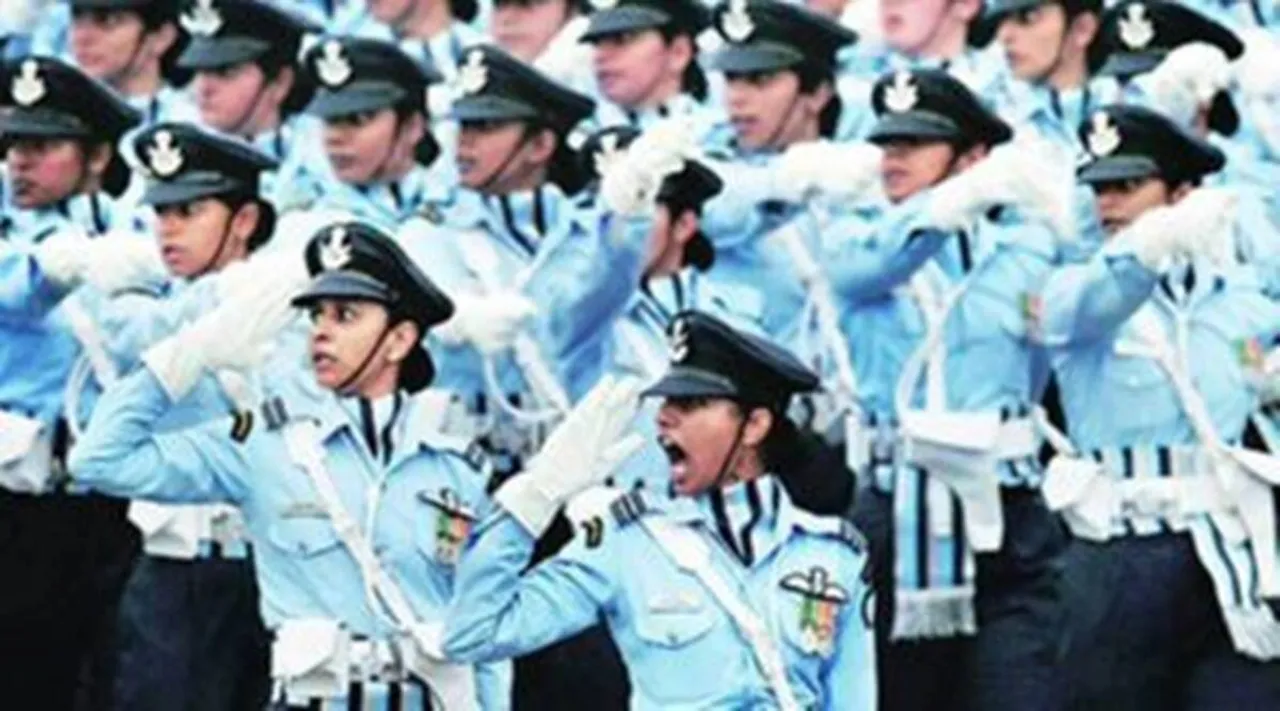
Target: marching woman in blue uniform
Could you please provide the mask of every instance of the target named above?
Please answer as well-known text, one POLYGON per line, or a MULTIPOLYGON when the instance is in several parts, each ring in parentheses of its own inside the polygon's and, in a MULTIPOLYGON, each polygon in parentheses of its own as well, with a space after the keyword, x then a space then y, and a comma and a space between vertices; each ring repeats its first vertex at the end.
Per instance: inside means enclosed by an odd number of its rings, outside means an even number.
POLYGON ((262 0, 192 0, 184 5, 179 22, 192 38, 178 59, 178 66, 195 74, 190 90, 202 121, 207 127, 248 140, 281 165, 264 182, 265 193, 281 213, 298 206, 305 198, 294 193, 294 184, 306 184, 313 163, 319 160, 318 128, 312 118, 298 114, 311 92, 301 76, 297 62, 304 34, 316 30, 302 18, 276 4, 262 0))
MULTIPOLYGON (((0 655, 7 663, 0 677, 0 699, 11 705, 69 710, 87 656, 100 644, 99 631, 109 628, 124 575, 136 549, 136 538, 124 517, 124 502, 67 491, 63 464, 68 444, 67 419, 85 415, 63 411, 63 389, 81 349, 57 274, 67 262, 65 245, 94 245, 98 254, 129 253, 129 245, 147 243, 140 235, 128 235, 139 225, 110 196, 124 190, 129 171, 114 146, 141 118, 121 97, 72 66, 48 57, 23 56, 0 65, 0 130, 8 175, 0 191, 0 304, 0 569, 7 582, 0 591, 0 655)), ((93 694, 102 688, 95 678, 93 694)))
POLYGON ((600 2, 580 40, 592 46, 594 76, 590 86, 583 87, 599 99, 595 121, 601 128, 624 123, 643 130, 657 120, 674 115, 687 115, 698 134, 705 134, 723 119, 723 113, 709 104, 707 77, 698 60, 698 35, 711 24, 708 10, 700 0, 621 0, 613 3, 600 2))
POLYGON ((427 330, 450 317, 452 304, 388 237, 361 223, 338 223, 321 231, 308 244, 304 261, 314 280, 292 302, 311 315, 310 362, 315 381, 327 394, 321 398, 272 397, 258 409, 183 429, 157 432, 157 425, 212 372, 253 367, 258 355, 293 317, 288 279, 251 299, 231 297, 208 314, 147 351, 143 367, 106 392, 92 424, 73 453, 70 469, 77 486, 170 503, 230 502, 241 508, 252 541, 265 621, 275 634, 272 661, 275 699, 288 708, 320 703, 340 708, 387 709, 427 708, 428 692, 448 709, 509 708, 509 679, 501 665, 484 668, 477 679, 471 669, 447 665, 439 659, 439 630, 452 590, 457 560, 474 523, 489 510, 481 461, 466 445, 439 434, 436 409, 425 392, 435 371, 421 340, 427 330))
POLYGON ((1280 307, 1264 294, 1255 269, 1218 256, 1229 243, 1234 199, 1219 189, 1195 187, 1223 167, 1224 154, 1163 116, 1139 107, 1107 106, 1079 128, 1090 155, 1078 178, 1095 189, 1107 240, 1089 259, 1058 269, 1044 289, 1043 337, 1052 348, 1070 435, 1048 468, 1044 491, 1078 539, 1063 560, 1072 650, 1066 666, 1075 709, 1100 710, 1270 709, 1280 706, 1280 622, 1266 600, 1280 597, 1273 496, 1280 479, 1276 458, 1242 448, 1248 415, 1256 408, 1265 349, 1280 333, 1280 307))
POLYGON ((196 111, 189 97, 179 89, 190 75, 176 69, 175 62, 186 41, 186 36, 179 26, 179 3, 159 0, 74 0, 70 4, 71 17, 69 48, 76 64, 88 74, 117 90, 128 102, 142 113, 144 123, 195 119, 196 111))
POLYGON ((810 515, 795 507, 778 480, 789 475, 774 464, 792 446, 795 430, 783 414, 793 394, 817 388, 817 378, 784 350, 699 312, 686 312, 672 323, 671 370, 644 395, 664 398, 658 417, 659 441, 669 456, 674 499, 635 493, 620 496, 609 511, 585 522, 565 551, 525 572, 535 542, 561 505, 608 476, 613 466, 640 444, 638 434, 626 436, 642 395, 639 381, 606 378, 575 409, 527 468, 496 492, 497 509, 478 524, 478 538, 458 569, 458 594, 446 625, 445 652, 461 660, 498 660, 542 648, 605 619, 618 644, 632 680, 631 709, 760 708, 870 711, 876 704, 873 641, 864 613, 868 591, 862 576, 866 560, 856 533, 840 519, 810 515), (722 527, 710 502, 719 496, 743 526, 722 527))
MULTIPOLYGON (((224 710, 259 708, 266 702, 269 686, 268 638, 260 620, 257 586, 239 512, 228 505, 170 506, 135 500, 128 515, 142 535, 143 552, 130 575, 120 607, 115 707, 124 709, 193 708, 224 710)), ((162 123, 142 131, 133 141, 134 152, 143 160, 149 176, 141 202, 155 210, 154 244, 172 278, 161 289, 125 291, 104 302, 92 313, 106 349, 126 372, 135 369, 144 349, 173 334, 205 308, 200 297, 179 298, 202 281, 247 258, 268 242, 275 226, 274 211, 259 193, 261 176, 278 164, 249 144, 184 123, 162 123)), ((159 432, 223 418, 236 404, 211 380, 156 425, 159 432)), ((104 265, 89 263, 87 270, 102 269, 104 265)))
POLYGON ((913 243, 929 256, 901 287, 864 295, 842 313, 860 388, 855 419, 846 439, 854 462, 871 486, 858 498, 855 519, 871 541, 878 596, 877 629, 883 705, 885 709, 955 708, 992 710, 1053 709, 1058 698, 1056 652, 1062 629, 1056 570, 1067 540, 1039 494, 1038 441, 1030 415, 1044 381, 1045 359, 1036 339, 1040 289, 1057 261, 1058 231, 1071 228, 1066 209, 1072 185, 1057 164, 1023 145, 1011 144, 1012 130, 956 78, 935 69, 886 74, 872 92, 878 119, 870 138, 884 147, 883 186, 887 198, 912 217, 895 221, 887 213, 867 240, 913 243))
POLYGON ((391 42, 353 37, 324 37, 301 60, 306 77, 317 89, 305 112, 322 121, 323 150, 328 164, 317 171, 306 200, 311 207, 341 210, 390 232, 428 203, 447 197, 456 179, 432 132, 432 123, 424 96, 429 87, 443 79, 434 69, 408 55, 391 42))

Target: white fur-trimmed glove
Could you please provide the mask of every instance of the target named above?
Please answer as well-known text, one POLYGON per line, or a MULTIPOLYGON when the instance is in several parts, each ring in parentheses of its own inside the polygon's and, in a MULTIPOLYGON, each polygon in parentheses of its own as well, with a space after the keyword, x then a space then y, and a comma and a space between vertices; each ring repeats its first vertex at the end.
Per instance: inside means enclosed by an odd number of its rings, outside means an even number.
POLYGON ((599 483, 644 443, 639 434, 626 434, 637 412, 643 382, 634 378, 622 379, 606 376, 573 408, 525 470, 505 483, 495 494, 495 501, 515 518, 534 536, 540 535, 550 523, 557 511, 575 495, 599 483))
POLYGON ((216 308, 149 349, 143 356, 143 361, 159 381, 172 401, 177 402, 190 391, 204 374, 224 370, 245 371, 254 369, 265 360, 276 338, 298 315, 290 302, 296 292, 296 287, 281 280, 272 282, 248 298, 234 298, 219 304, 216 308))
POLYGON ((1235 219, 1237 196, 1231 190, 1212 188, 1198 188, 1189 193, 1175 204, 1151 209, 1119 233, 1107 246, 1108 251, 1114 253, 1130 252, 1151 271, 1162 272, 1168 268, 1172 259, 1178 257, 1217 259, 1224 248, 1229 249, 1231 244, 1229 229, 1235 219))
POLYGON ((1017 206, 1043 219, 1064 239, 1073 234, 1071 173, 1055 157, 1055 152, 1043 142, 1033 139, 1022 139, 993 149, 987 157, 963 172, 944 181, 934 188, 927 207, 926 217, 931 225, 946 230, 966 229, 993 207, 1004 205, 1017 206))
POLYGON ((453 299, 455 308, 454 315, 450 320, 433 330, 434 334, 446 343, 453 345, 470 344, 482 353, 489 355, 508 349, 513 345, 523 326, 537 314, 537 307, 530 299, 516 292, 502 292, 486 295, 457 294, 453 299))
POLYGON ((1230 87, 1233 80, 1233 68, 1222 49, 1203 42, 1193 42, 1176 48, 1152 71, 1135 79, 1135 83, 1146 95, 1155 108, 1170 116, 1183 125, 1189 125, 1203 108, 1207 107, 1217 93, 1230 87))
POLYGON ((877 146, 866 142, 842 143, 820 140, 791 145, 777 160, 774 192, 777 198, 789 202, 798 203, 816 195, 848 199, 861 197, 879 176, 883 151, 877 146))
POLYGON ((35 258, 46 278, 60 288, 71 290, 85 283, 108 294, 129 288, 162 282, 169 277, 155 242, 150 237, 128 234, 110 234, 91 239, 83 230, 75 229, 55 234, 41 242, 35 249, 35 258))

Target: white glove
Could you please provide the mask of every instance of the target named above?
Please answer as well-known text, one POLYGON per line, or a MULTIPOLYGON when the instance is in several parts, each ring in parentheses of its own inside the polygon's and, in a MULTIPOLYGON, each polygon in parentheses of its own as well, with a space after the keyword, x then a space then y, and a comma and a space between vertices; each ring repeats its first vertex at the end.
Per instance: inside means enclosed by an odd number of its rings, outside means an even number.
POLYGON ((840 198, 857 198, 864 194, 879 175, 883 150, 870 143, 838 143, 827 141, 813 141, 792 145, 778 158, 775 189, 776 198, 789 202, 800 202, 816 194, 840 198))
POLYGON ((453 297, 455 312, 450 320, 433 330, 434 334, 450 345, 470 344, 483 354, 491 355, 510 348, 526 323, 537 314, 537 308, 531 300, 515 292, 503 292, 482 296, 462 294, 453 297))
POLYGON ((274 340, 297 316, 290 302, 296 291, 296 287, 281 280, 268 283, 275 289, 261 289, 252 300, 232 299, 222 303, 213 310, 151 348, 143 356, 143 361, 159 381, 173 402, 177 402, 192 389, 204 373, 222 370, 246 371, 254 369, 265 360, 274 340))
POLYGON ((1272 159, 1280 155, 1280 70, 1280 45, 1264 33, 1246 39, 1246 52, 1235 64, 1235 74, 1241 92, 1244 118, 1245 122, 1253 126, 1272 159))
POLYGON ((286 247, 256 252, 247 259, 229 264, 213 276, 218 304, 234 300, 246 303, 253 303, 260 299, 288 290, 299 294, 311 280, 302 255, 286 247))
POLYGON ((1190 125, 1202 109, 1207 106, 1218 92, 1228 89, 1232 81, 1232 65, 1221 49, 1203 42, 1193 42, 1176 48, 1151 72, 1136 79, 1135 83, 1145 93, 1157 109, 1170 116, 1185 126, 1190 125))
POLYGON ((109 295, 127 288, 162 282, 169 276, 155 242, 149 238, 138 235, 110 234, 91 239, 80 229, 57 233, 36 246, 36 259, 45 275, 52 283, 68 290, 85 283, 109 295))
POLYGON ((1173 205, 1157 207, 1146 212, 1116 236, 1108 247, 1110 251, 1131 251, 1142 264, 1153 271, 1162 272, 1168 268, 1170 260, 1175 257, 1199 258, 1218 261, 1224 250, 1231 250, 1232 244, 1229 229, 1234 222, 1238 197, 1233 191, 1214 188, 1197 188, 1173 205))
POLYGON ((651 211, 664 178, 682 171, 687 161, 697 159, 699 152, 696 142, 696 131, 688 117, 673 117, 654 124, 632 142, 627 148, 622 158, 611 162, 601 177, 600 196, 605 207, 621 215, 641 215, 651 211))
POLYGON ((84 231, 79 229, 70 229, 53 234, 35 246, 34 257, 46 279, 56 286, 69 291, 81 285, 89 269, 88 245, 92 242, 84 231))
POLYGON ((1007 205, 1019 207, 1043 219, 1064 239, 1074 233, 1072 211, 1072 178, 1069 169, 1055 159, 1056 153, 1046 143, 1033 139, 1021 139, 992 149, 988 156, 967 170, 944 181, 933 189, 927 209, 926 218, 931 225, 946 230, 966 229, 993 207, 1007 205))
POLYGON ((559 509, 574 495, 604 481, 618 465, 643 446, 643 439, 636 433, 626 434, 638 410, 643 383, 637 378, 622 379, 606 376, 568 415, 556 429, 525 470, 505 483, 495 494, 495 500, 535 537, 541 535, 559 509))

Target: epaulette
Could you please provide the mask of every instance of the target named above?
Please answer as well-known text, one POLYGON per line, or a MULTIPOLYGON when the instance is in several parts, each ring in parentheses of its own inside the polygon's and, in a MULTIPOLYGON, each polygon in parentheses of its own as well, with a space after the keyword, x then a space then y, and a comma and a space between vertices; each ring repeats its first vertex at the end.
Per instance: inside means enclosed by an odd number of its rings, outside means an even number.
POLYGON ((794 511, 795 519, 802 529, 815 534, 837 539, 842 541, 859 553, 864 553, 867 549, 866 541, 862 533, 854 524, 843 518, 835 516, 817 515, 798 509, 794 511))
POLYGON ((445 220, 445 216, 443 207, 441 203, 437 201, 427 201, 417 208, 415 215, 434 225, 442 225, 445 220))
POLYGON ((254 423, 254 411, 245 409, 232 412, 232 420, 230 432, 230 436, 233 441, 237 443, 244 443, 248 438, 252 431, 254 423))
POLYGON ((867 549, 867 543, 864 535, 852 522, 840 518, 839 537, 846 542, 858 552, 863 554, 867 549))
POLYGON ((262 416, 268 430, 273 431, 280 430, 286 425, 289 420, 288 413, 283 398, 277 396, 266 399, 261 406, 262 416))
POLYGON ((621 527, 634 522, 646 514, 650 509, 644 494, 641 490, 634 490, 618 496, 609 506, 609 513, 616 524, 621 527))

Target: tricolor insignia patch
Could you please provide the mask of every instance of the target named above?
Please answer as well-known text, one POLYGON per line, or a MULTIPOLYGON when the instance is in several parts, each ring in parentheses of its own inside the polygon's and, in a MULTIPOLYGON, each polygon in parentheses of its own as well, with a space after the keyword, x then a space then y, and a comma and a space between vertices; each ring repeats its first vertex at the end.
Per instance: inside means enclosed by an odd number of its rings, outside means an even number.
POLYGON ((798 624, 801 634, 802 648, 807 653, 827 657, 833 653, 840 608, 849 601, 849 594, 838 585, 830 581, 829 573, 825 568, 814 566, 807 573, 793 572, 784 577, 780 583, 782 589, 799 594, 802 598, 800 607, 798 624))

